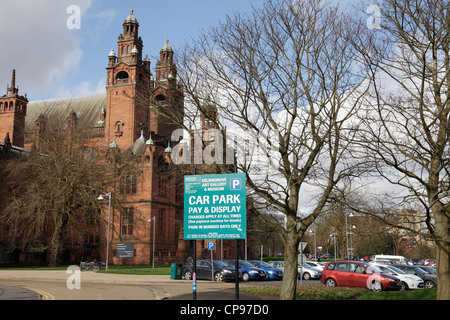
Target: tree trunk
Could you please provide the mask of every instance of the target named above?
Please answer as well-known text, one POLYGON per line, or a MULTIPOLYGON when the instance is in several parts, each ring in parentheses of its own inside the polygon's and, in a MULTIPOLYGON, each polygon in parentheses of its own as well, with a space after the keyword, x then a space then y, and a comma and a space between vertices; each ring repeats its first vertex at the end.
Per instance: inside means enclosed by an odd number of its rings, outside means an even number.
POLYGON ((437 278, 438 282, 437 287, 437 300, 450 300, 450 273, 449 269, 450 265, 450 250, 448 230, 450 223, 449 218, 443 214, 436 215, 436 236, 444 241, 436 240, 436 248, 437 278))
POLYGON ((282 285, 281 289, 280 300, 295 300, 296 296, 296 292, 298 271, 298 250, 299 240, 297 232, 296 224, 296 220, 288 217, 286 238, 284 252, 285 256, 284 259, 285 263, 284 268, 284 273, 282 285), (288 220, 294 220, 290 224, 288 220))

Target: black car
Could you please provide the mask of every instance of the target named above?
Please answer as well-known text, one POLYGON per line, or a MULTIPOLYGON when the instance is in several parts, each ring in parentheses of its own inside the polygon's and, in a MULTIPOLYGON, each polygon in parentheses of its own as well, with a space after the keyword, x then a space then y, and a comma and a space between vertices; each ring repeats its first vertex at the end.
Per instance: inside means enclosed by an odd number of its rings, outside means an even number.
MULTIPOLYGON (((213 260, 212 266, 210 260, 196 260, 196 277, 199 281, 201 279, 208 280, 212 280, 214 277, 214 281, 234 281, 235 277, 235 268, 229 267, 222 262, 213 260)), ((193 262, 184 266, 183 271, 184 278, 187 280, 192 280, 193 274, 193 262)))
POLYGON ((409 274, 412 274, 418 276, 423 279, 425 288, 432 288, 437 287, 437 276, 426 272, 419 267, 418 266, 402 265, 398 265, 398 264, 394 266, 400 269, 409 274))

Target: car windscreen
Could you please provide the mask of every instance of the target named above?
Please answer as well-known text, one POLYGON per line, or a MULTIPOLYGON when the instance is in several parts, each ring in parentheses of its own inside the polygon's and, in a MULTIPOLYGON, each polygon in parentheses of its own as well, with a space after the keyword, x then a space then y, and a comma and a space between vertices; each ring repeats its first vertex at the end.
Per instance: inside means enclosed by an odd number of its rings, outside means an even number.
POLYGON ((394 271, 395 273, 402 274, 407 274, 402 270, 393 266, 389 266, 388 269, 390 269, 394 271))
POLYGON ((241 267, 250 268, 254 268, 254 266, 252 264, 247 261, 239 261, 240 268, 241 267))
POLYGON ((213 261, 214 268, 227 268, 228 266, 222 262, 220 261, 213 261))

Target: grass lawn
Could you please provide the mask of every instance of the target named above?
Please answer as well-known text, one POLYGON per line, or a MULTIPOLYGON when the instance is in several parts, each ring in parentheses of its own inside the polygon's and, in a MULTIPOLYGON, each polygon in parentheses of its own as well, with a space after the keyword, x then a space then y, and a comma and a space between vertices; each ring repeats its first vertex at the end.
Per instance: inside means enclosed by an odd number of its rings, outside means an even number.
MULTIPOLYGON (((297 287, 297 300, 436 300, 437 289, 424 289, 418 290, 396 291, 374 292, 364 289, 357 288, 337 287, 331 288, 319 285, 302 285, 297 287)), ((271 296, 279 296, 281 288, 281 286, 277 285, 271 286, 267 286, 249 287, 241 288, 240 291, 247 294, 271 296)))
POLYGON ((108 271, 104 270, 97 271, 103 273, 124 274, 147 275, 171 275, 171 267, 165 266, 161 266, 155 265, 155 268, 152 268, 152 265, 132 265, 130 270, 130 265, 124 264, 119 266, 115 265, 108 265, 108 271))

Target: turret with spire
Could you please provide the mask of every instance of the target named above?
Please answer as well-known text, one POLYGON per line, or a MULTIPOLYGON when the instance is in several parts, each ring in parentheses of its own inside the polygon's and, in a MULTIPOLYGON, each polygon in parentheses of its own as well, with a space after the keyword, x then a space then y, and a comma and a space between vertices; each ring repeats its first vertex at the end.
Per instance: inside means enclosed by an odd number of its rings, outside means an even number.
POLYGON ((16 86, 16 71, 14 68, 12 72, 11 82, 9 86, 7 86, 7 94, 0 97, 0 136, 5 136, 5 134, 9 132, 12 145, 19 147, 24 147, 25 133, 25 120, 27 109, 28 100, 26 96, 19 95, 19 90, 16 86))

